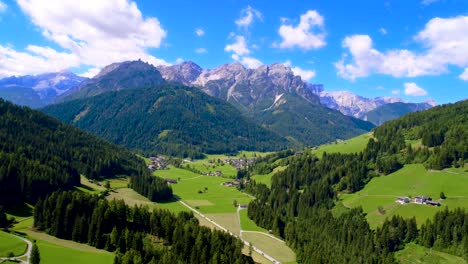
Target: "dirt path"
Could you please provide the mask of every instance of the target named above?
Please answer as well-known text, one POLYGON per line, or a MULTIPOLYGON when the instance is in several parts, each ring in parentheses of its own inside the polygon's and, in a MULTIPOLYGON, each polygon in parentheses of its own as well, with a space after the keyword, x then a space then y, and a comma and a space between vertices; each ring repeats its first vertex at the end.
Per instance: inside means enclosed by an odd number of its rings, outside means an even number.
POLYGON ((184 202, 180 200, 177 201, 181 203, 181 204, 188 208, 192 211, 198 215, 202 217, 220 229, 228 233, 232 236, 239 238, 246 246, 251 246, 253 250, 272 262, 273 263, 277 264, 281 263, 263 251, 252 245, 247 241, 243 240, 242 238, 231 232, 222 226, 212 220, 201 213, 184 202))
POLYGON ((25 238, 13 234, 9 234, 16 237, 22 240, 27 244, 27 248, 26 252, 22 255, 9 258, 0 258, 0 260, 12 260, 19 261, 19 263, 29 264, 30 262, 30 258, 32 250, 33 244, 32 246, 32 242, 25 238), (26 261, 20 259, 23 258, 26 257, 26 261))

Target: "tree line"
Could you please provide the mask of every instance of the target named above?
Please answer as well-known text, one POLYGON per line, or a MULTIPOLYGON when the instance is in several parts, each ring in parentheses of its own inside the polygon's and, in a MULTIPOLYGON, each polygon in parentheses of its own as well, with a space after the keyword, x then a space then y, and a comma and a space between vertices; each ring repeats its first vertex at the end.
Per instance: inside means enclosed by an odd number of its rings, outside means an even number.
POLYGON ((57 237, 91 245, 98 248, 116 252, 115 263, 123 264, 156 263, 234 263, 238 264, 253 263, 251 258, 242 254, 242 242, 226 233, 201 226, 192 213, 182 212, 175 214, 165 210, 154 209, 150 211, 148 207, 138 206, 130 207, 121 200, 109 201, 98 196, 75 191, 59 191, 38 200, 34 212, 34 226, 38 229, 57 237))

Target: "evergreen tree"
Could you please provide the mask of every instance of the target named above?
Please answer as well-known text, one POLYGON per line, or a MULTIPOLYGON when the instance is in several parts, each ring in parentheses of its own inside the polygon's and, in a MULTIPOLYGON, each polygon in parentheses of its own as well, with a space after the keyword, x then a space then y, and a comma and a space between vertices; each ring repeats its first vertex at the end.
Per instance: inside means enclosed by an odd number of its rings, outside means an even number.
POLYGON ((30 259, 30 263, 33 264, 39 264, 41 259, 38 247, 36 243, 34 243, 32 247, 31 255, 30 259))

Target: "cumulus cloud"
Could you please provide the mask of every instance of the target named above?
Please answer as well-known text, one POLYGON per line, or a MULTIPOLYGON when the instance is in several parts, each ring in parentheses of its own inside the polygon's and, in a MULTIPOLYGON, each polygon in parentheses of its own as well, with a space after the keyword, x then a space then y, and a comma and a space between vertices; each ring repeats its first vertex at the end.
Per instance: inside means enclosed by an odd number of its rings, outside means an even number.
POLYGON ((379 30, 379 31, 382 35, 386 35, 387 34, 387 30, 385 28, 381 27, 379 30))
POLYGON ((309 81, 314 78, 316 74, 315 70, 306 70, 296 66, 292 66, 292 65, 291 61, 288 60, 284 63, 283 63, 285 66, 290 67, 294 74, 295 75, 300 76, 302 80, 307 81, 309 81))
POLYGON ((224 49, 227 52, 233 52, 238 55, 242 56, 243 55, 247 55, 251 52, 250 51, 248 48, 247 43, 244 36, 238 36, 240 35, 236 36, 235 37, 235 42, 226 46, 224 49))
MULTIPOLYGON (((62 68, 74 67, 78 65, 87 65, 98 68, 117 61, 140 59, 156 65, 169 63, 154 57, 145 52, 149 48, 159 48, 167 33, 160 24, 157 18, 151 17, 144 18, 134 1, 123 0, 101 1, 84 0, 79 2, 73 1, 39 0, 17 0, 20 8, 42 32, 43 36, 59 45, 64 51, 53 51, 48 54, 42 54, 29 50, 22 52, 26 56, 16 56, 16 62, 22 65, 32 65, 20 59, 35 57, 43 62, 43 71, 54 71, 58 59, 62 64, 62 68), (53 52, 58 53, 59 57, 51 56, 53 52), (68 64, 63 64, 64 61, 68 61, 68 64), (64 60, 63 57, 72 59, 64 60)), ((0 66, 1 71, 11 71, 12 66, 1 61, 0 66)), ((25 68, 21 73, 26 75, 35 72, 25 68)), ((11 56, 11 51, 7 53, 1 53, 0 56, 11 56)), ((42 47, 50 51, 52 48, 42 47)))
POLYGON ((101 70, 100 68, 91 68, 86 71, 86 72, 79 74, 77 75, 88 78, 92 78, 98 74, 101 70))
POLYGON ((317 11, 313 10, 308 10, 305 14, 301 15, 299 24, 296 26, 290 24, 286 24, 288 20, 282 19, 282 24, 280 27, 278 32, 282 39, 282 41, 279 45, 280 48, 290 48, 297 47, 308 50, 320 48, 326 45, 325 38, 326 34, 324 28, 324 19, 317 11))
POLYGON ((10 47, 0 45, 0 77, 13 76, 13 75, 17 76, 26 74, 37 74, 52 71, 59 71, 71 67, 76 67, 80 65, 80 60, 75 54, 62 52, 58 52, 51 48, 32 45, 27 46, 25 52, 19 52, 10 47))
POLYGON ((261 21, 263 20, 263 16, 261 12, 255 9, 250 6, 248 6, 248 7, 242 10, 241 13, 240 18, 235 21, 236 24, 240 27, 248 28, 253 22, 255 18, 259 19, 261 21))
POLYGON ((205 31, 203 29, 199 28, 198 27, 195 31, 195 34, 200 37, 204 35, 205 33, 205 31))
POLYGON ((468 67, 468 33, 468 16, 460 16, 452 18, 436 18, 432 19, 426 24, 424 29, 415 36, 414 40, 422 44, 424 50, 419 53, 404 49, 396 49, 385 51, 380 51, 374 48, 372 39, 367 35, 356 35, 348 36, 343 40, 342 45, 347 51, 335 65, 341 77, 351 80, 361 77, 365 77, 371 74, 376 73, 391 75, 395 77, 414 77, 426 75, 438 75, 448 71, 448 65, 453 65, 461 67, 468 67))
POLYGON ((4 3, 5 2, 0 1, 0 13, 1 13, 5 12, 8 6, 4 3))
POLYGON ((200 53, 205 53, 208 51, 204 48, 198 48, 194 51, 197 53, 202 54, 200 53))
POLYGON ((251 69, 255 69, 263 65, 263 63, 259 60, 252 57, 243 57, 238 61, 246 67, 251 69))
POLYGON ((427 95, 427 91, 420 87, 415 83, 413 82, 409 82, 411 83, 405 83, 404 86, 405 87, 404 91, 405 95, 414 96, 423 96, 427 95))
POLYGON ((462 74, 459 75, 459 77, 461 80, 468 81, 468 67, 466 68, 465 69, 462 74))

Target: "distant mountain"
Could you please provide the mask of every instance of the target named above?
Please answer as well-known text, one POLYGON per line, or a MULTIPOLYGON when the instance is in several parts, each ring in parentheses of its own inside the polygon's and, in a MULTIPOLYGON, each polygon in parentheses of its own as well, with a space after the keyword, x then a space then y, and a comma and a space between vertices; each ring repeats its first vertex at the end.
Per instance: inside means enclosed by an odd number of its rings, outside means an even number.
POLYGON ((77 86, 87 78, 78 76, 69 71, 62 71, 55 73, 49 73, 33 76, 29 75, 25 76, 15 77, 16 76, 5 78, 0 80, 0 97, 19 105, 29 106, 35 108, 47 105, 53 102, 56 97, 64 93, 70 89, 77 86))
MULTIPOLYGON (((405 103, 402 99, 394 97, 386 97, 366 98, 347 91, 339 91, 327 92, 322 90, 315 93, 320 97, 320 102, 324 105, 330 108, 335 109, 346 115, 351 116, 372 122, 373 124, 377 125, 382 124, 377 120, 373 121, 367 119, 368 113, 377 108, 388 104, 399 103, 396 107, 402 109, 397 111, 394 107, 383 108, 383 110, 379 110, 380 115, 385 114, 381 111, 389 110, 394 112, 387 114, 392 119, 402 115, 396 115, 400 112, 404 114, 409 113, 401 110, 406 109, 410 112, 429 109, 437 104, 432 100, 422 103, 405 103)), ((384 122, 391 119, 383 118, 384 122)), ((370 115, 374 116, 375 114, 370 115)))
POLYGON ((139 88, 146 87, 153 87, 157 85, 164 84, 165 82, 160 73, 155 67, 150 64, 137 60, 139 61, 129 61, 118 63, 114 63, 105 67, 99 74, 65 93, 57 99, 57 102, 67 101, 94 96, 105 92, 139 88))
POLYGON ((371 129, 373 125, 354 118, 345 116, 337 111, 329 109, 321 105, 318 96, 314 94, 317 88, 302 81, 300 77, 295 75, 290 68, 280 64, 264 65, 256 69, 247 69, 239 63, 226 64, 214 69, 203 69, 192 62, 185 62, 179 65, 169 66, 159 66, 158 69, 167 81, 197 87, 209 95, 222 99, 230 103, 247 116, 252 118, 259 124, 287 138, 297 145, 316 145, 332 141, 338 138, 343 139, 363 133, 371 129))
POLYGON ((132 175, 148 173, 143 161, 127 150, 72 127, 40 112, 26 107, 20 107, 0 99, 0 205, 8 205, 20 202, 34 203, 38 198, 50 193, 55 190, 68 190, 80 185, 80 174, 90 178, 102 178, 113 177, 117 175, 132 175))
POLYGON ((364 119, 376 125, 380 125, 387 121, 392 120, 409 113, 413 112, 426 110, 434 106, 428 103, 406 103, 398 102, 396 103, 384 104, 370 111, 365 114, 364 119))
POLYGON ((260 150, 268 151, 286 148, 287 140, 255 124, 244 117, 233 107, 225 102, 207 95, 196 88, 170 85, 163 85, 149 88, 135 89, 104 93, 93 97, 71 101, 46 107, 43 111, 77 127, 82 128, 101 137, 134 150, 154 155, 159 153, 183 157, 198 157, 205 153, 227 153, 242 150, 260 150))

